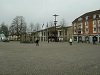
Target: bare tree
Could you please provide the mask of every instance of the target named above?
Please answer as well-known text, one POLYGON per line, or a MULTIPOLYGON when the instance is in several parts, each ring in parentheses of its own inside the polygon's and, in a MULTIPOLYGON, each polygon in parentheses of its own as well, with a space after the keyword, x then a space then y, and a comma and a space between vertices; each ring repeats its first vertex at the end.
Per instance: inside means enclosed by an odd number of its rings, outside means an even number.
POLYGON ((64 29, 66 25, 66 23, 65 19, 62 19, 60 22, 62 30, 63 40, 64 43, 65 39, 65 35, 64 37, 65 30, 64 29))
POLYGON ((35 29, 35 27, 33 23, 31 22, 27 29, 28 32, 32 33, 35 29))
POLYGON ((41 28, 39 23, 36 23, 35 27, 36 31, 39 31, 41 28))
POLYGON ((14 35, 16 32, 15 25, 11 25, 9 28, 9 33, 10 35, 14 35))
MULTIPOLYGON (((18 36, 21 36, 21 34, 25 34, 26 32, 26 28, 27 26, 25 20, 23 16, 16 16, 13 20, 11 25, 9 29, 10 29, 10 34, 14 34, 18 36)), ((18 40, 18 39, 17 38, 17 40, 18 40)))
POLYGON ((36 37, 38 37, 38 32, 41 28, 39 23, 38 22, 35 26, 35 29, 37 33, 36 32, 36 37))
POLYGON ((32 33, 34 29, 34 25, 31 21, 30 26, 30 27, 31 33, 32 33))
POLYGON ((50 27, 54 25, 52 20, 51 22, 50 20, 49 25, 50 27))

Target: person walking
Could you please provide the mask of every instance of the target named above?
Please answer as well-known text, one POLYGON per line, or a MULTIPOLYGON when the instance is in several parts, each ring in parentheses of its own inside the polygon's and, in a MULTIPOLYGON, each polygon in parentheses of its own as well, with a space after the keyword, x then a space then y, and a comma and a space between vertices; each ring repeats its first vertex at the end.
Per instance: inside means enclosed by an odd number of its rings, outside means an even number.
POLYGON ((36 42, 36 46, 39 46, 39 39, 37 39, 36 42))
POLYGON ((72 45, 72 38, 70 38, 69 41, 70 45, 72 45))
POLYGON ((93 44, 96 44, 96 36, 94 36, 93 39, 93 44))

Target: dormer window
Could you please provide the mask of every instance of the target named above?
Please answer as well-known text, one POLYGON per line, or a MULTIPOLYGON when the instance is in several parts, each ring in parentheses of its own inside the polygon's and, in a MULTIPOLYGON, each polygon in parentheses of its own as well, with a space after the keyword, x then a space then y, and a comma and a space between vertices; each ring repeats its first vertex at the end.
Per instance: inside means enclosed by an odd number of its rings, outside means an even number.
POLYGON ((97 18, 96 17, 96 15, 93 15, 93 19, 97 18))
POLYGON ((87 19, 85 20, 88 20, 88 16, 84 17, 87 19))
POLYGON ((79 19, 78 17, 78 21, 81 21, 84 20, 80 17, 79 19))

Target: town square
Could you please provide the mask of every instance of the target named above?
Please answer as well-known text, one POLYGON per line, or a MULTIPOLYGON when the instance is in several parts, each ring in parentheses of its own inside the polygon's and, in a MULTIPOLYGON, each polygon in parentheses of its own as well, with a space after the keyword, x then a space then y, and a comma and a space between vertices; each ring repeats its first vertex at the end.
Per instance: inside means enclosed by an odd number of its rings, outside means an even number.
POLYGON ((92 43, 79 43, 75 42, 71 45, 67 42, 40 42, 38 47, 35 43, 23 43, 11 41, 9 42, 0 42, 0 75, 100 75, 100 44, 93 45, 92 43))
POLYGON ((0 75, 100 75, 100 0, 0 0, 0 75))

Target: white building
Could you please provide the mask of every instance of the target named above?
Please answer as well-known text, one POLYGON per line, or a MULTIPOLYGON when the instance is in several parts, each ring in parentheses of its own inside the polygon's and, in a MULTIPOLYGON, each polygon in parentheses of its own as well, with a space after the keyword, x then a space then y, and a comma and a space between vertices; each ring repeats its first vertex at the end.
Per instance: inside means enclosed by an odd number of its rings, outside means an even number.
POLYGON ((49 27, 45 29, 41 30, 37 32, 36 33, 36 37, 41 41, 48 41, 48 40, 53 42, 53 40, 54 42, 56 37, 57 40, 55 41, 68 41, 69 38, 72 37, 72 26, 64 27, 63 28, 60 24, 60 26, 56 26, 56 31, 55 29, 55 26, 49 27), (55 35, 55 30, 56 32, 56 33, 55 35))

